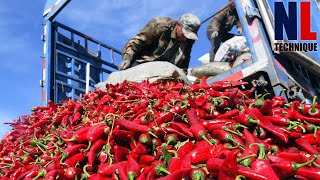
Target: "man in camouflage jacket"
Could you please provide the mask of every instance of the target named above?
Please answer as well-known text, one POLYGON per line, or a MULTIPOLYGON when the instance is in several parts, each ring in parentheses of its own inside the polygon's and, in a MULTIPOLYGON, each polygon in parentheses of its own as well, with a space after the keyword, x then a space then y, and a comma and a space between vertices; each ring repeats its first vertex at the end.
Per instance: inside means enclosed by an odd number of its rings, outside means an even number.
POLYGON ((239 18, 235 9, 235 6, 233 0, 229 0, 229 4, 230 4, 227 8, 220 12, 215 15, 209 24, 207 30, 207 36, 209 40, 211 43, 210 57, 210 61, 214 61, 215 54, 219 48, 221 43, 233 37, 233 35, 229 33, 228 32, 232 29, 235 24, 237 28, 240 36, 242 33, 242 28, 240 23, 239 18))
POLYGON ((130 67, 138 65, 145 62, 158 61, 167 61, 172 63, 181 68, 186 72, 189 65, 191 51, 194 41, 198 39, 197 32, 201 24, 199 19, 195 16, 191 14, 183 14, 178 21, 167 17, 157 17, 150 20, 146 26, 142 28, 138 34, 127 42, 122 51, 122 62, 119 67, 119 70, 124 70, 130 67))

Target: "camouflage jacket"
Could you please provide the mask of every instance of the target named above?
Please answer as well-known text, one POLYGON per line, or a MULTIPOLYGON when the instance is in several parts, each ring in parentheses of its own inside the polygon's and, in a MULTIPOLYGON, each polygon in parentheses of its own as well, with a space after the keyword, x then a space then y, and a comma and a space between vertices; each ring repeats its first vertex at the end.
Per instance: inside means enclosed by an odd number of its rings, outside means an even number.
POLYGON ((138 34, 127 42, 122 51, 122 60, 130 60, 132 65, 133 61, 139 62, 154 61, 167 61, 172 63, 186 71, 189 65, 191 49, 195 40, 188 40, 185 42, 179 42, 176 38, 175 25, 177 21, 170 18, 164 17, 156 17, 148 22, 146 26, 142 28, 138 34))
POLYGON ((237 16, 236 10, 232 10, 229 5, 229 7, 224 10, 216 14, 208 25, 207 32, 219 31, 220 33, 225 34, 229 32, 235 24, 238 29, 242 27, 241 26, 238 15, 237 16))

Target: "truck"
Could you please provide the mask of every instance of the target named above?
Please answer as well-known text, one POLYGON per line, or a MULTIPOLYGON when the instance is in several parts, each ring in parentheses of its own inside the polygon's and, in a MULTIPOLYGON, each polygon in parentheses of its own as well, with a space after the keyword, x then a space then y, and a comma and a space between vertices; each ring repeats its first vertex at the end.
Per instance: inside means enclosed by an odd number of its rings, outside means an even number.
MULTIPOLYGON (((245 81, 250 82, 245 88, 255 87, 258 93, 269 93, 269 96, 281 95, 289 101, 295 99, 302 101, 308 101, 314 97, 320 95, 320 51, 307 52, 299 51, 277 51, 275 47, 277 44, 290 43, 292 40, 275 40, 275 15, 274 4, 278 1, 272 0, 234 0, 236 11, 239 17, 243 30, 243 35, 247 40, 251 55, 250 59, 210 79, 209 83, 217 81, 245 81)), ((71 0, 47 0, 43 14, 44 20, 44 29, 42 37, 43 43, 42 68, 42 78, 39 83, 42 88, 42 104, 45 105, 51 100, 56 103, 65 100, 66 98, 77 99, 95 87, 93 86, 103 80, 107 75, 117 70, 117 65, 114 60, 121 57, 121 51, 74 29, 56 21, 55 18, 71 0)), ((312 23, 320 20, 320 2, 317 0, 309 0, 310 19, 312 23)), ((320 32, 320 23, 313 23, 310 31, 320 32)), ((290 1, 286 0, 281 2, 287 6, 290 1)), ((313 44, 319 44, 319 40, 314 40, 313 44)), ((302 40, 296 40, 295 43, 302 43, 302 40)))

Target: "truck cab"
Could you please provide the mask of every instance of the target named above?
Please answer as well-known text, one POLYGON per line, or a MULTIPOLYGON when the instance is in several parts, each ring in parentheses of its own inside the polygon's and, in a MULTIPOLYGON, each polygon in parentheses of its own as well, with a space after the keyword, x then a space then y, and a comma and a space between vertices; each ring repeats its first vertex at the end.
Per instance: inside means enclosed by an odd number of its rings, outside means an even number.
MULTIPOLYGON (((275 0, 234 0, 235 5, 243 30, 243 35, 247 40, 251 55, 250 59, 210 79, 209 82, 226 80, 235 81, 241 80, 250 82, 246 88, 256 87, 258 93, 268 92, 272 96, 281 94, 288 100, 298 99, 302 101, 312 99, 313 96, 319 96, 320 92, 320 55, 319 50, 306 52, 302 51, 285 51, 275 47, 280 44, 289 43, 309 43, 319 44, 318 34, 315 40, 310 41, 298 40, 292 41, 291 39, 275 40, 275 16, 277 13, 275 10, 275 0)), ((76 99, 92 89, 99 82, 105 80, 106 75, 117 70, 117 64, 115 59, 121 59, 121 52, 115 48, 56 21, 54 17, 72 0, 47 0, 43 16, 44 18, 44 32, 42 38, 44 46, 42 59, 43 63, 43 71, 42 78, 40 82, 42 89, 42 104, 46 105, 50 99, 57 103, 67 98, 76 99)), ((309 21, 314 22, 320 20, 319 0, 309 0, 309 8, 310 16, 309 21)), ((320 32, 320 23, 315 23, 311 23, 309 32, 320 32)), ((287 10, 288 8, 288 0, 280 1, 287 10)), ((296 4, 296 8, 300 8, 301 4, 299 0, 296 4)), ((289 28, 284 28, 285 32, 289 28)), ((291 16, 286 18, 290 20, 291 16)), ((299 17, 298 13, 295 17, 299 17)))
MULTIPOLYGON (((288 40, 288 38, 283 40, 275 40, 275 34, 276 30, 275 23, 275 19, 280 20, 274 16, 279 16, 278 9, 274 8, 277 1, 271 0, 234 0, 237 12, 243 28, 243 36, 246 37, 252 58, 243 63, 233 67, 233 68, 210 79, 210 82, 225 80, 241 80, 251 82, 251 85, 256 87, 260 93, 267 92, 272 95, 282 95, 289 100, 297 99, 301 101, 311 99, 315 96, 319 96, 320 90, 319 81, 320 55, 319 51, 313 49, 304 51, 303 49, 297 50, 284 49, 283 46, 306 44, 316 47, 319 42, 318 37, 314 41, 296 40, 288 40), (283 49, 276 47, 281 45, 283 49)), ((319 5, 319 1, 311 0, 305 6, 309 7, 310 16, 306 19, 312 22, 309 31, 319 33, 320 28, 319 23, 315 23, 320 18, 319 5)), ((281 5, 288 9, 289 1, 280 1, 281 5)), ((290 5, 299 8, 301 5, 300 1, 290 5)), ((290 13, 290 18, 294 17, 290 13)), ((297 17, 299 11, 297 10, 297 17)), ((302 14, 305 16, 309 14, 302 14)))

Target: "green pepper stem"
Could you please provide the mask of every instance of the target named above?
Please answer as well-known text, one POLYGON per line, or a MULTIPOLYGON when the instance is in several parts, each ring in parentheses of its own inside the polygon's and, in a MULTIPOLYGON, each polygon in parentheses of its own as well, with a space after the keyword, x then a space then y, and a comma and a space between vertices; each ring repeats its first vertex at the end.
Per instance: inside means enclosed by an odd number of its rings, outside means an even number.
POLYGON ((292 165, 294 172, 298 171, 298 169, 304 166, 309 165, 309 164, 314 162, 317 158, 318 157, 314 157, 313 159, 307 162, 298 164, 299 163, 293 162, 292 165))
POLYGON ((148 134, 152 135, 153 137, 157 138, 159 137, 152 132, 153 131, 148 131, 148 134))
POLYGON ((314 166, 317 166, 315 167, 320 168, 320 165, 315 162, 312 162, 314 166))
POLYGON ((127 173, 127 176, 129 180, 133 180, 136 179, 137 175, 135 172, 134 172, 131 171, 127 173))
POLYGON ((206 141, 209 145, 213 145, 207 138, 205 133, 201 133, 200 136, 200 138, 206 141))
POLYGON ((236 176, 235 180, 239 180, 243 179, 246 180, 246 177, 242 175, 237 175, 239 176, 236 176))
POLYGON ((237 160, 238 163, 247 159, 252 158, 250 157, 255 157, 258 155, 254 154, 252 154, 238 159, 237 160))
POLYGON ((41 170, 37 175, 37 176, 32 179, 35 180, 41 177, 45 177, 46 175, 46 171, 45 170, 41 170))
POLYGON ((199 171, 200 170, 195 170, 192 174, 192 180, 205 180, 206 177, 204 176, 203 172, 199 171))
POLYGON ((250 117, 247 119, 247 123, 250 124, 255 124, 260 125, 260 120, 256 120, 252 117, 250 117))
POLYGON ((223 129, 224 131, 240 136, 242 136, 242 133, 234 131, 230 129, 226 126, 224 126, 223 129))
POLYGON ((257 145, 259 148, 259 154, 258 159, 265 159, 265 154, 266 156, 265 150, 266 152, 266 147, 265 146, 258 143, 253 143, 249 146, 252 147, 253 145, 257 145))
POLYGON ((239 127, 240 128, 248 129, 248 127, 241 124, 234 124, 233 126, 236 131, 239 127))
POLYGON ((88 147, 84 150, 82 151, 86 152, 89 151, 90 147, 91 148, 92 143, 91 140, 88 144, 88 147))
POLYGON ((68 142, 75 141, 76 139, 76 137, 74 135, 72 138, 68 139, 62 139, 63 141, 68 142))
POLYGON ((168 175, 169 174, 171 174, 165 167, 163 164, 159 164, 158 166, 157 164, 156 171, 158 175, 162 173, 164 173, 168 175))
POLYGON ((230 141, 244 148, 246 148, 242 145, 237 141, 233 138, 231 134, 227 134, 229 135, 226 135, 226 140, 230 141))
POLYGON ((315 113, 316 109, 315 110, 315 105, 317 98, 317 96, 314 96, 311 110, 310 112, 313 113, 315 113))

